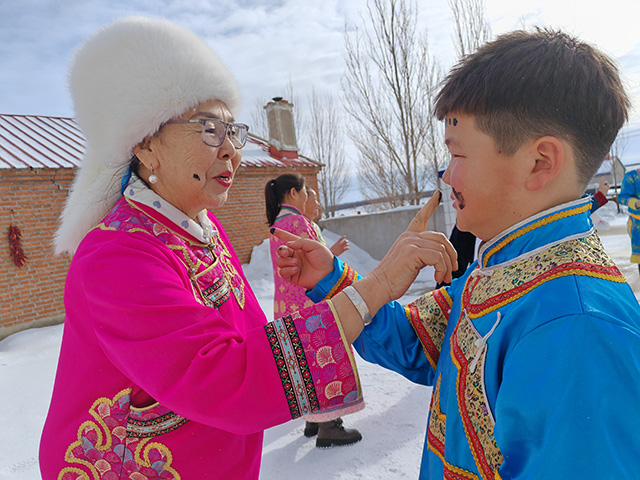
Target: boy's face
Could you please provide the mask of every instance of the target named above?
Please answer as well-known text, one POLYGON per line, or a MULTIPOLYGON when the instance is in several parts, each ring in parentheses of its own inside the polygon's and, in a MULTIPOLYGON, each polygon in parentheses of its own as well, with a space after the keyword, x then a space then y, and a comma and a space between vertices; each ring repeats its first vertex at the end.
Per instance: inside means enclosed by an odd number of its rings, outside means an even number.
POLYGON ((519 162, 518 156, 527 154, 520 149, 513 155, 508 156, 500 152, 491 137, 476 129, 473 115, 450 113, 445 119, 445 141, 451 154, 450 163, 443 176, 444 182, 451 186, 453 204, 457 212, 456 224, 461 231, 469 231, 482 240, 489 240, 499 233, 522 219, 518 212, 524 188, 522 176, 526 162, 519 162))

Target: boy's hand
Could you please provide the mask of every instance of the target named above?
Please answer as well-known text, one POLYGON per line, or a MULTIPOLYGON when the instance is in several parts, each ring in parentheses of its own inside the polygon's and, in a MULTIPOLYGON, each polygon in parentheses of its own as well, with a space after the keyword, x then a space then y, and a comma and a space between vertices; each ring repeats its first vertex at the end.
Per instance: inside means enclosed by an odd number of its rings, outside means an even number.
POLYGON ((293 234, 277 228, 273 228, 273 235, 288 243, 279 247, 277 251, 276 265, 281 278, 306 289, 311 289, 323 278, 333 270, 333 253, 323 243, 310 239, 305 239, 293 234))

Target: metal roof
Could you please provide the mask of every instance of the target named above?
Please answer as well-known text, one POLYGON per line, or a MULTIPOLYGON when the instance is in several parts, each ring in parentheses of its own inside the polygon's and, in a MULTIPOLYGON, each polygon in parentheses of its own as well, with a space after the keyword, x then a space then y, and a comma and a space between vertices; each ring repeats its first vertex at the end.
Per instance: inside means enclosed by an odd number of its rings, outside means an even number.
MULTIPOLYGON (((0 169, 47 168, 74 168, 80 166, 85 150, 85 139, 79 127, 72 118, 28 115, 12 115, 0 114, 0 169)), ((268 142, 251 134, 243 150, 241 167, 287 167, 302 166, 321 167, 319 163, 300 155, 298 159, 277 159, 269 155, 268 142)))

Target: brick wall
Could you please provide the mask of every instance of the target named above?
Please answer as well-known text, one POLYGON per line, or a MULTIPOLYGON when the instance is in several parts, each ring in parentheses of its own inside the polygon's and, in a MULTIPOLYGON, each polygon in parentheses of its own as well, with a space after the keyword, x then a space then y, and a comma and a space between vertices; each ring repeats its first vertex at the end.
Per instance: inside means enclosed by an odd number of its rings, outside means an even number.
POLYGON ((277 167, 248 168, 241 166, 236 176, 227 201, 223 207, 214 211, 226 231, 241 262, 248 263, 253 247, 260 244, 269 234, 265 210, 264 191, 267 181, 287 172, 297 172, 304 176, 308 185, 317 191, 317 174, 320 168, 308 167, 285 168, 277 167))
POLYGON ((52 239, 74 173, 73 169, 2 169, 0 173, 0 281, 2 285, 0 296, 0 338, 28 327, 45 325, 60 322, 64 311, 63 302, 64 283, 70 260, 69 256, 53 257, 52 239), (28 262, 21 268, 16 267, 12 259, 8 236, 9 227, 13 223, 22 233, 22 247, 28 262))
MULTIPOLYGON (((2 286, 0 293, 0 338, 23 329, 57 323, 63 321, 64 311, 63 298, 64 284, 70 261, 69 255, 53 257, 52 242, 74 173, 73 169, 1 169, 0 174, 0 279, 2 286), (23 250, 28 259, 25 267, 17 268, 13 263, 8 237, 8 228, 13 224, 21 230, 23 250)), ((295 171, 304 175, 309 185, 316 189, 318 168, 308 167, 287 168, 269 167, 240 167, 227 203, 215 212, 223 225, 242 263, 248 262, 253 248, 268 237, 264 198, 264 186, 268 180, 288 171, 295 171)))

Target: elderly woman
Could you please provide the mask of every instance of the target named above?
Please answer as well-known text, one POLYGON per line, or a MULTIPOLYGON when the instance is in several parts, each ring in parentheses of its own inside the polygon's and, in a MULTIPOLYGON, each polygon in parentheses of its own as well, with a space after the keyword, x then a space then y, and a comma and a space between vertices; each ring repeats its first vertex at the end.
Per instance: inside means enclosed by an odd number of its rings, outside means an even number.
MULTIPOLYGON (((57 252, 74 253, 65 288, 65 327, 52 399, 41 440, 40 461, 43 480, 110 479, 258 479, 264 429, 310 413, 355 410, 362 406, 360 387, 349 343, 362 328, 362 320, 350 300, 325 301, 268 324, 242 272, 237 256, 216 217, 207 211, 224 205, 240 161, 248 127, 235 122, 240 92, 229 72, 205 43, 189 31, 166 21, 132 18, 117 21, 91 37, 76 54, 69 77, 76 118, 87 138, 87 151, 68 199, 55 242, 57 252)), ((388 287, 369 277, 371 288, 384 289, 388 287)), ((423 234, 406 238, 419 246, 423 234)), ((406 259, 396 263, 402 268, 409 268, 406 259)))

